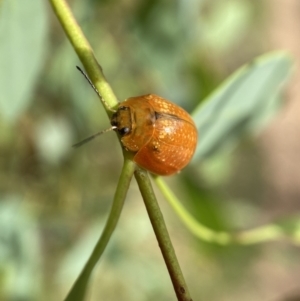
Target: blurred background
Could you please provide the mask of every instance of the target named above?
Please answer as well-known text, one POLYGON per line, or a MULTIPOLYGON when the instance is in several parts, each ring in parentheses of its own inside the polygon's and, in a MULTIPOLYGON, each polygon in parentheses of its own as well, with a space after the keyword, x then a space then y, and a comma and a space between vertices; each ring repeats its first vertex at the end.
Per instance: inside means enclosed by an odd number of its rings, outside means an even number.
MULTIPOLYGON (((132 0, 68 0, 69 4, 92 47, 106 77, 120 100, 137 95, 156 93, 180 105, 190 112, 226 78, 239 67, 259 55, 272 50, 287 50, 297 63, 292 78, 283 96, 283 108, 274 120, 256 137, 244 136, 231 154, 219 154, 203 162, 191 165, 178 175, 165 179, 187 208, 204 224, 216 230, 248 229, 283 218, 287 221, 294 219, 300 206, 300 135, 299 70, 300 46, 298 29, 300 25, 300 4, 298 0, 190 0, 186 1, 132 0)), ((23 0, 22 6, 15 0, 1 0, 0 5, 0 300, 8 301, 15 300, 63 300, 83 266, 102 230, 111 205, 122 164, 122 156, 115 134, 109 133, 77 150, 72 149, 71 145, 98 131, 109 127, 109 121, 96 95, 76 68, 80 63, 47 1, 39 0, 23 0)), ((266 243, 254 246, 219 246, 202 242, 190 234, 157 190, 158 197, 184 274, 194 300, 244 300, 262 300, 275 301, 300 300, 300 259, 299 248, 283 241, 266 243)), ((175 300, 171 283, 136 184, 133 180, 118 227, 94 274, 89 293, 89 300, 125 300, 175 300)))

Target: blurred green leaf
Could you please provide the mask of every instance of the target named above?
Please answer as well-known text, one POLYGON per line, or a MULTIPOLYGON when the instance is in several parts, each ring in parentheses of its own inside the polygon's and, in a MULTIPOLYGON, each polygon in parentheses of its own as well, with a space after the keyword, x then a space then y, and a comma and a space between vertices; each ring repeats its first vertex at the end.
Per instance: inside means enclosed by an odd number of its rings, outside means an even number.
POLYGON ((253 131, 257 132, 276 112, 280 104, 280 98, 278 94, 283 84, 287 79, 290 73, 292 62, 287 54, 277 52, 260 57, 239 69, 220 86, 212 95, 207 98, 205 102, 198 107, 193 115, 195 121, 198 129, 200 142, 195 155, 194 160, 207 158, 221 151, 228 150, 235 146, 241 135, 247 130, 253 131))
POLYGON ((24 208, 24 204, 18 196, 11 195, 0 198, 0 276, 0 300, 37 300, 37 296, 39 292, 41 283, 41 273, 40 266, 41 262, 40 243, 36 220, 34 215, 29 213, 29 210, 24 208))
POLYGON ((216 187, 228 181, 230 175, 232 170, 232 156, 229 155, 231 154, 222 154, 214 156, 213 156, 201 163, 201 176, 203 177, 203 181, 208 185, 216 187))
POLYGON ((17 0, 4 0, 0 8, 0 39, 1 43, 0 52, 0 111, 2 116, 8 120, 13 121, 29 106, 31 99, 31 95, 35 82, 38 78, 39 72, 43 64, 47 41, 47 19, 45 1, 41 0, 23 0, 22 3, 17 0))
POLYGON ((236 41, 242 37, 250 23, 251 19, 250 11, 251 13, 250 4, 246 1, 218 1, 213 4, 213 8, 208 16, 205 16, 202 21, 201 28, 199 25, 199 32, 201 32, 203 41, 202 45, 205 49, 209 48, 215 52, 221 53, 229 49, 236 41))

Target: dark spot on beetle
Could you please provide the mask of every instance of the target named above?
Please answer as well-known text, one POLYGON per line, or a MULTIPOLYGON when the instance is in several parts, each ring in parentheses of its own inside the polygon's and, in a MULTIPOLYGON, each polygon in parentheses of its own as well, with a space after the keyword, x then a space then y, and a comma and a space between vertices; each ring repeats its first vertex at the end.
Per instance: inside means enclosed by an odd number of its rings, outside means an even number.
POLYGON ((184 287, 180 287, 179 290, 180 288, 180 293, 185 294, 186 291, 185 291, 184 287))
POLYGON ((161 151, 157 145, 153 145, 152 148, 153 151, 158 153, 162 152, 161 151))
POLYGON ((148 125, 150 125, 154 124, 157 118, 156 117, 156 112, 152 113, 154 112, 149 110, 149 115, 148 113, 149 119, 146 121, 148 125))
POLYGON ((157 112, 155 112, 155 119, 163 118, 165 114, 157 112))
POLYGON ((173 119, 178 120, 182 120, 181 118, 176 115, 165 113, 155 112, 155 117, 156 119, 165 118, 173 119))

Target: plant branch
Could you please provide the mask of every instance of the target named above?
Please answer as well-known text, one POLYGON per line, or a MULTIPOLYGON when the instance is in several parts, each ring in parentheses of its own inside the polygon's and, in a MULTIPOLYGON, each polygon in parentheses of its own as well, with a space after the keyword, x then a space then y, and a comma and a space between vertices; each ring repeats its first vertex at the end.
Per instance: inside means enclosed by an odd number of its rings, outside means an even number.
POLYGON ((154 176, 154 180, 161 191, 173 209, 188 229, 197 237, 201 240, 222 245, 235 244, 247 245, 283 239, 287 239, 295 245, 300 245, 299 227, 295 228, 294 232, 288 234, 280 225, 274 224, 270 224, 244 231, 230 233, 223 231, 221 232, 213 230, 201 224, 187 211, 174 194, 165 183, 161 177, 154 176))
POLYGON ((94 268, 101 256, 116 226, 120 216, 123 206, 124 202, 135 168, 135 164, 129 159, 125 159, 123 167, 122 172, 120 176, 117 188, 115 194, 114 199, 110 213, 104 229, 93 251, 84 268, 74 284, 65 301, 79 301, 84 300, 84 297, 89 280, 92 272, 94 268))
POLYGON ((145 205, 151 222, 157 239, 164 259, 170 275, 173 285, 178 301, 192 301, 180 267, 173 247, 165 224, 164 219, 152 188, 148 173, 144 170, 138 167, 135 173, 135 177, 144 200, 145 205))
MULTIPOLYGON (((82 63, 89 77, 105 101, 104 105, 109 116, 111 114, 109 109, 116 106, 118 102, 110 86, 107 82, 103 74, 100 66, 97 62, 91 47, 85 37, 72 14, 70 9, 65 0, 49 0, 64 30, 82 63)), ((135 175, 144 199, 148 213, 160 246, 164 258, 171 277, 176 294, 179 301, 191 301, 187 287, 180 268, 172 245, 161 213, 154 194, 151 185, 147 172, 139 169, 135 175)), ((68 296, 65 301, 76 301, 83 300, 88 282, 93 269, 101 255, 115 227, 121 212, 124 200, 135 166, 129 153, 125 152, 125 162, 116 193, 112 209, 104 231, 91 256, 68 296)))
POLYGON ((155 176, 154 180, 157 185, 166 199, 169 203, 173 209, 185 225, 194 235, 203 240, 209 242, 213 242, 218 244, 225 245, 230 243, 232 239, 230 235, 226 232, 217 232, 199 223, 184 207, 180 202, 175 195, 166 184, 161 177, 155 176))
POLYGON ((118 101, 110 86, 103 75, 101 67, 98 63, 95 57, 92 49, 89 43, 85 37, 81 29, 77 23, 68 5, 65 0, 49 0, 57 17, 77 54, 83 65, 89 77, 107 104, 109 108, 105 107, 109 115, 110 115, 109 109, 117 105, 118 101))

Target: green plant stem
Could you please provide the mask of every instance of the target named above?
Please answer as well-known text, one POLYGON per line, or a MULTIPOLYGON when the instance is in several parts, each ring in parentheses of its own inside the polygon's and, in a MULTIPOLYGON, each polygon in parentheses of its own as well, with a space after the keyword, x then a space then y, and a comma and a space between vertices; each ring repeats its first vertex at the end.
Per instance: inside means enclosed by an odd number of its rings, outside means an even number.
POLYGON ((180 202, 175 195, 166 184, 161 177, 155 176, 154 180, 157 185, 168 202, 179 217, 189 230, 196 236, 201 239, 205 241, 217 243, 223 245, 229 244, 233 238, 226 232, 217 232, 199 223, 185 208, 180 202))
POLYGON ((116 226, 120 216, 123 206, 124 202, 135 168, 135 164, 129 159, 125 159, 123 167, 115 194, 114 199, 110 213, 104 229, 93 251, 84 268, 74 284, 65 301, 69 301, 84 300, 84 297, 86 290, 92 271, 102 254, 116 226))
POLYGON ((165 224, 164 219, 152 188, 148 173, 144 170, 140 168, 137 168, 135 175, 141 193, 151 222, 157 239, 164 259, 170 275, 177 298, 180 301, 192 301, 180 267, 173 247, 165 224))
POLYGON ((109 108, 105 108, 110 116, 112 114, 108 109, 112 108, 118 104, 118 101, 110 86, 103 75, 102 70, 95 57, 92 49, 89 43, 85 37, 81 29, 78 25, 68 5, 65 0, 49 0, 57 17, 77 54, 83 65, 89 77, 94 84, 101 95, 106 102, 109 108))
MULTIPOLYGON (((91 47, 85 37, 72 14, 70 9, 65 0, 49 0, 63 28, 81 61, 89 77, 105 101, 104 105, 109 116, 112 114, 109 109, 116 106, 118 102, 110 86, 103 75, 102 70, 95 57, 91 47)), ((168 269, 173 283, 178 300, 183 301, 191 301, 189 294, 172 245, 161 213, 154 195, 149 178, 146 172, 139 170, 136 175, 148 212, 168 269)), ((125 159, 124 166, 116 193, 112 209, 107 223, 103 233, 90 258, 69 294, 65 300, 68 301, 83 300, 89 278, 94 267, 101 255, 115 227, 121 211, 123 203, 131 178, 132 173, 135 165, 130 159, 125 159)))
MULTIPOLYGON (((250 230, 233 233, 225 232, 226 231, 219 232, 211 229, 203 225, 199 222, 187 211, 174 194, 169 188, 166 184, 161 177, 154 176, 154 180, 161 191, 171 206, 188 229, 197 237, 202 240, 212 243, 216 243, 222 245, 226 245, 234 243, 239 244, 247 245, 261 243, 263 242, 281 239, 285 237, 285 233, 278 225, 272 224, 267 225, 256 228, 250 230)), ((294 237, 290 237, 291 241, 296 244, 299 244, 299 235, 295 235, 294 237)))

